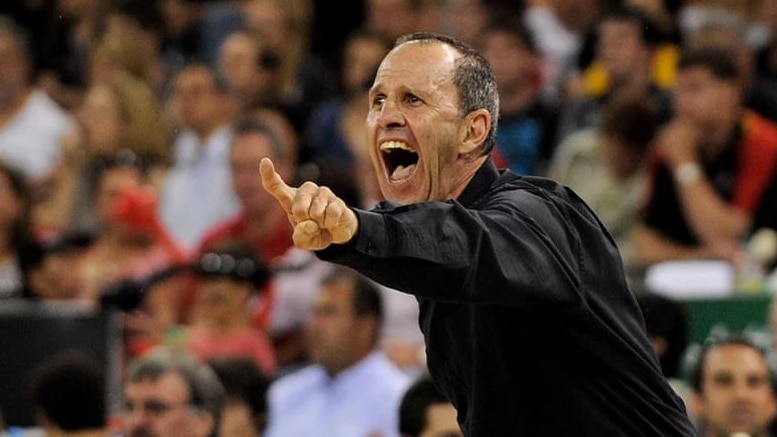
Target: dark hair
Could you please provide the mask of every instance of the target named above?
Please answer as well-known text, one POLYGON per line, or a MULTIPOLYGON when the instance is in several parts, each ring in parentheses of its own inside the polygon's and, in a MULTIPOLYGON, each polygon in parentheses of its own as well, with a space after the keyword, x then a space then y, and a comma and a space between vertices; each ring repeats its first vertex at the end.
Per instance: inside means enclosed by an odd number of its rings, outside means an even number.
POLYGON ((136 171, 141 181, 145 180, 148 176, 149 168, 148 161, 133 151, 127 148, 123 148, 112 154, 96 156, 90 160, 86 171, 87 183, 92 195, 92 202, 103 184, 105 175, 111 171, 117 169, 131 169, 136 171))
POLYGON ((622 5, 611 10, 600 20, 600 24, 606 21, 632 22, 639 31, 641 41, 649 47, 654 48, 662 42, 662 36, 653 20, 639 8, 624 6, 622 5))
POLYGON ((187 386, 189 403, 196 409, 211 414, 214 421, 214 429, 211 435, 216 435, 223 405, 224 389, 213 370, 206 364, 200 361, 189 353, 178 349, 160 347, 136 359, 130 363, 128 370, 128 382, 133 383, 149 379, 155 381, 164 375, 172 373, 177 374, 183 378, 187 386))
POLYGON ((689 386, 697 393, 702 393, 702 382, 704 378, 703 370, 705 361, 710 351, 722 346, 731 345, 736 345, 751 348, 764 358, 769 375, 770 383, 772 390, 777 392, 777 359, 768 342, 759 340, 757 334, 749 333, 730 333, 726 332, 724 333, 711 335, 701 347, 689 347, 684 356, 686 372, 686 379, 689 386))
POLYGON ((106 401, 105 374, 92 356, 73 350, 63 352, 36 368, 33 374, 31 389, 33 405, 41 409, 46 418, 65 431, 74 431, 105 428, 106 424, 106 401))
POLYGON ((225 358, 213 358, 207 362, 218 377, 224 388, 226 402, 243 402, 250 408, 254 423, 260 431, 265 428, 268 411, 266 395, 272 379, 266 376, 252 359, 244 357, 227 357, 225 358))
POLYGON ((495 134, 497 127, 499 115, 499 98, 495 75, 489 63, 482 54, 467 43, 447 35, 429 32, 416 32, 399 37, 394 44, 394 49, 409 42, 432 43, 442 43, 450 46, 459 52, 462 56, 457 60, 452 80, 459 94, 459 115, 463 117, 475 110, 486 109, 491 116, 491 127, 484 142, 482 153, 486 154, 491 152, 495 144, 495 134))
POLYGON ((225 77, 221 71, 202 60, 196 59, 188 61, 174 73, 175 79, 176 81, 180 77, 182 73, 192 70, 203 70, 208 73, 215 89, 218 93, 223 95, 228 93, 231 90, 229 82, 225 77))
POLYGON ((449 403, 449 401, 437 388, 432 379, 427 376, 422 376, 413 383, 404 394, 399 407, 399 432, 410 437, 418 437, 427 425, 427 410, 431 405, 449 403))
POLYGON ((698 67, 705 68, 709 70, 712 75, 719 79, 726 80, 732 80, 741 79, 741 72, 737 61, 736 53, 722 47, 684 47, 681 51, 677 69, 680 71, 698 67))
POLYGON ((607 101, 602 119, 602 132, 606 135, 613 136, 619 140, 625 142, 628 146, 641 150, 646 150, 653 140, 664 118, 661 107, 657 101, 648 94, 643 92, 634 92, 630 90, 623 90, 617 92, 607 101))

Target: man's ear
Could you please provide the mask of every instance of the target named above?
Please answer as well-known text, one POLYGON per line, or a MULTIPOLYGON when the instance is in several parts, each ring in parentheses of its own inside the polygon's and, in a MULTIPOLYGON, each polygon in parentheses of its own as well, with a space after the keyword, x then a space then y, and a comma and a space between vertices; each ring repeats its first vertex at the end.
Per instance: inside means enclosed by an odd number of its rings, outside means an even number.
POLYGON ((478 109, 471 112, 466 116, 462 134, 462 139, 458 151, 460 155, 466 155, 478 150, 482 147, 489 133, 492 122, 490 113, 484 109, 478 109))

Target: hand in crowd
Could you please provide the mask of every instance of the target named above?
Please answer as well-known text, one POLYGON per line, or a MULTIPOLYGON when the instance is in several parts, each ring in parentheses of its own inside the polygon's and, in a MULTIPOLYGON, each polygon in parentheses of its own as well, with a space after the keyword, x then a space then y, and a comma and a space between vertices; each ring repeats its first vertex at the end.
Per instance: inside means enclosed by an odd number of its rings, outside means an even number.
POLYGON ((319 186, 312 182, 305 182, 298 188, 294 188, 287 185, 275 170, 272 161, 268 158, 264 158, 261 162, 260 168, 263 186, 280 204, 286 213, 293 228, 293 239, 296 246, 308 250, 321 250, 332 244, 340 244, 347 243, 355 234, 358 228, 358 220, 355 213, 338 197, 328 188, 319 186))
POLYGON ((697 127, 688 120, 680 119, 675 119, 671 121, 660 130, 656 139, 660 152, 668 161, 671 166, 675 167, 685 163, 697 161, 699 145, 700 134, 697 127))

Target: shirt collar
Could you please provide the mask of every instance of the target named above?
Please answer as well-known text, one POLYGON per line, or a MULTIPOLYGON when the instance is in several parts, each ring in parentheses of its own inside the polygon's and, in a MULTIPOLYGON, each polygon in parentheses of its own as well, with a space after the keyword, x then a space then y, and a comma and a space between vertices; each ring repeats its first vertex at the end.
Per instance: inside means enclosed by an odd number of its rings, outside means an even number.
POLYGON ((465 207, 469 206, 484 195, 499 177, 500 173, 490 155, 475 174, 457 200, 465 207))
POLYGON ((212 132, 208 137, 201 139, 193 130, 188 130, 183 133, 181 139, 181 145, 179 159, 185 163, 192 163, 201 159, 210 160, 216 159, 225 153, 224 149, 229 147, 231 131, 230 126, 225 125, 212 132))

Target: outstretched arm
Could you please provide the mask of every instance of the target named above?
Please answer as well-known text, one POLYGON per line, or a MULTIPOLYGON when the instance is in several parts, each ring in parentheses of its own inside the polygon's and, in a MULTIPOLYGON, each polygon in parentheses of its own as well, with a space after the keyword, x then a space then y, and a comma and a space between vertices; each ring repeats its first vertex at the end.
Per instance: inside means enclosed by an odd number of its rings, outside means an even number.
POLYGON ((328 247, 332 244, 343 244, 349 242, 357 232, 359 223, 356 215, 343 200, 336 196, 329 188, 316 185, 312 182, 305 182, 299 188, 289 187, 275 170, 272 161, 268 158, 264 158, 260 165, 263 186, 280 204, 286 213, 293 228, 293 241, 297 247, 308 250, 320 250, 328 247))

